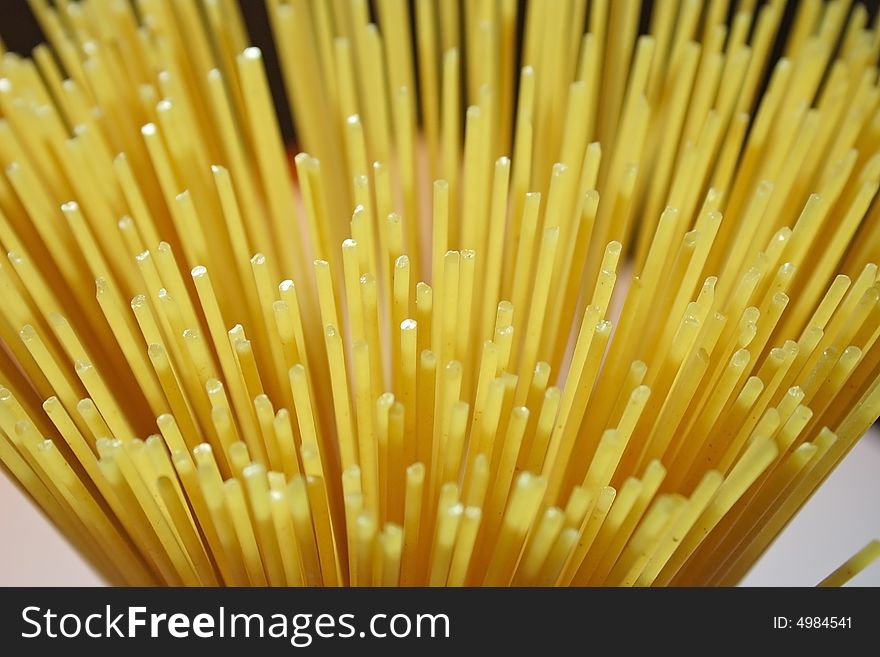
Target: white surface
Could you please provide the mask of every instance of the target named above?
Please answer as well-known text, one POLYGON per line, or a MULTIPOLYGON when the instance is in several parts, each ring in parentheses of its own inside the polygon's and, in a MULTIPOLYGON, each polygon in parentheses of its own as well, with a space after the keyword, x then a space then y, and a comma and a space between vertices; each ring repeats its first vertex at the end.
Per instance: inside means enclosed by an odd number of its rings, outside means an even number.
POLYGON ((101 586, 102 581, 53 526, 11 482, 5 473, 0 473, 0 547, 0 586, 101 586))
MULTIPOLYGON (((880 536, 880 435, 873 431, 861 441, 781 535, 742 583, 746 586, 813 586, 872 539, 880 536)), ((49 523, 11 483, 4 475, 0 475, 0 586, 100 586, 101 581, 49 523)), ((876 562, 852 581, 850 585, 880 586, 880 562, 876 562)))
MULTIPOLYGON (((880 433, 873 428, 853 449, 842 464, 834 471, 740 584, 744 586, 799 586, 816 584, 874 538, 880 537, 880 433)), ((875 561, 871 566, 850 581, 848 586, 880 586, 880 561, 875 561)))

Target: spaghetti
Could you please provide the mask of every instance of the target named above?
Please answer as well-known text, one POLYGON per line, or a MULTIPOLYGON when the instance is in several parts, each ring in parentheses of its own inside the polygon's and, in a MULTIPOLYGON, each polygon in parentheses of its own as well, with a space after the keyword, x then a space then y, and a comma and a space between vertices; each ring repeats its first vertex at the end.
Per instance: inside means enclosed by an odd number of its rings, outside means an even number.
MULTIPOLYGON (((268 11, 301 152, 289 163, 259 49, 251 47, 234 0, 30 2, 49 42, 27 59, 6 51, 0 68, 0 235, 9 260, 0 264, 0 462, 109 583, 153 585, 729 585, 738 581, 880 413, 880 205, 880 91, 877 80, 880 28, 847 0, 801 3, 781 59, 771 59, 785 2, 659 2, 651 9, 649 33, 638 35, 639 0, 529 2, 522 17, 516 1, 433 2, 394 0, 336 2, 267 0, 268 11)), ((822 583, 841 584, 879 555, 874 541, 822 583)))

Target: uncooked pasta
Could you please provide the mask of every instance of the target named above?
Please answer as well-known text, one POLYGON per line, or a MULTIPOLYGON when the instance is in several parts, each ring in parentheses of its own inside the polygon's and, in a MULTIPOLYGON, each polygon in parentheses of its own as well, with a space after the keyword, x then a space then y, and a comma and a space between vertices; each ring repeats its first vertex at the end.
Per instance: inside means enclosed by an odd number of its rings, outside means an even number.
MULTIPOLYGON (((880 30, 863 7, 844 0, 799 2, 791 29, 780 31, 784 0, 656 2, 644 13, 640 1, 266 0, 290 117, 276 115, 263 51, 251 45, 235 0, 30 0, 47 40, 28 57, 0 50, 0 240, 9 258, 0 264, 0 461, 16 482, 107 581, 114 584, 325 586, 732 585, 739 581, 880 413, 880 208, 875 201, 880 177, 880 30), (288 121, 296 129, 294 145, 281 138, 288 121)), ((880 554, 874 541, 822 582, 843 584, 880 554)))

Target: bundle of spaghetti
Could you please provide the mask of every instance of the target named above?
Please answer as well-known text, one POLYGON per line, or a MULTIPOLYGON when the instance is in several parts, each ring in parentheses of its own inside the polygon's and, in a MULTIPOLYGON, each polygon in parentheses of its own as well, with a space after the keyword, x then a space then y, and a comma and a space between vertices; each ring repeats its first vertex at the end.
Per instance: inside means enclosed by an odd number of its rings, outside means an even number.
MULTIPOLYGON (((367 0, 267 0, 267 8, 298 146, 287 151, 260 50, 251 46, 235 0, 29 0, 48 41, 26 58, 3 50, 0 73, 0 238, 9 258, 0 265, 0 460, 13 478, 109 582, 152 585, 727 585, 737 583, 880 413, 880 207, 874 202, 880 180, 880 32, 863 7, 844 0, 799 2, 791 31, 779 34, 785 1, 655 2, 646 34, 639 35, 640 0, 529 2, 511 0, 437 1, 367 0)), ((824 582, 840 585, 878 555, 872 543, 824 582)))

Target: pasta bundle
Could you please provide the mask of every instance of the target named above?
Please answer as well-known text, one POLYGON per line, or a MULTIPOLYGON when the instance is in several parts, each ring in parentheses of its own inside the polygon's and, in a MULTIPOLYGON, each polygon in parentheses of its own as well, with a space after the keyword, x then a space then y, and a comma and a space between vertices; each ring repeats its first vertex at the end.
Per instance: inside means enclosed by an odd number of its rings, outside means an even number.
MULTIPOLYGON (((289 161, 260 50, 251 47, 235 0, 30 0, 48 40, 27 59, 0 49, 0 239, 9 259, 0 264, 0 462, 109 583, 156 585, 729 585, 737 582, 880 413, 880 210, 874 201, 880 181, 880 32, 863 7, 844 0, 800 2, 780 59, 773 56, 786 2, 655 2, 647 33, 639 36, 640 0, 442 1, 366 0, 268 0, 267 8, 299 147, 289 161)), ((874 542, 827 581, 840 584, 880 553, 874 542)))

